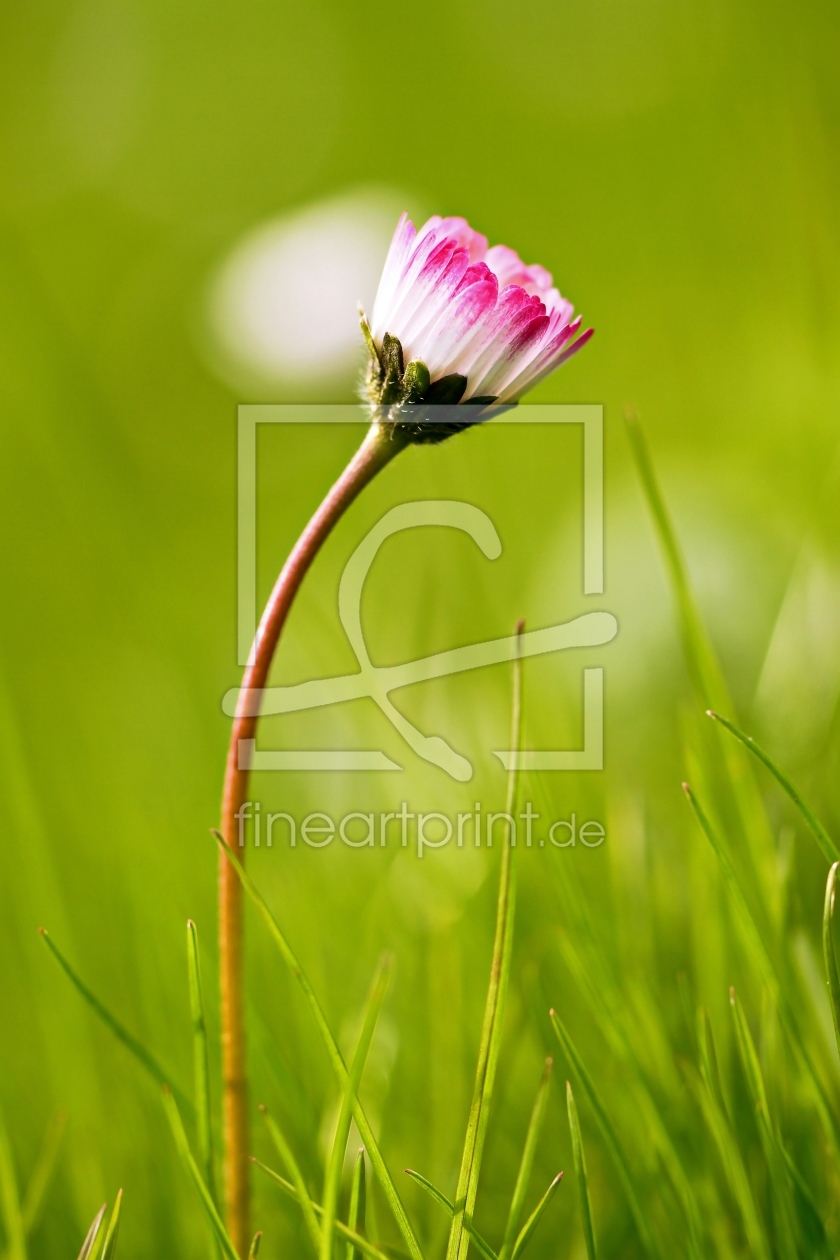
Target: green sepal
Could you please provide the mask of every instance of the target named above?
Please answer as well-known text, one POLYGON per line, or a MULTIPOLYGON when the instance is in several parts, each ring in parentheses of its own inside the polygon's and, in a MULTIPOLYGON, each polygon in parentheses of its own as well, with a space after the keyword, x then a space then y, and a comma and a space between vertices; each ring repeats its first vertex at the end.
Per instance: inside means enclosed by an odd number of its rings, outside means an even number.
POLYGON ((452 373, 437 380, 430 385, 422 401, 430 405, 454 405, 460 403, 467 386, 467 377, 458 373, 452 373))
POLYGON ((402 386, 404 370, 402 346, 399 340, 387 332, 383 338, 381 360, 383 367, 383 377, 380 398, 380 405, 389 406, 402 400, 402 386))
POLYGON ((360 307, 359 311, 360 317, 360 325, 368 352, 373 363, 381 369, 382 365, 377 347, 364 311, 360 307))
POLYGON ((454 372, 432 382, 428 366, 421 359, 413 359, 406 364, 401 342, 395 335, 386 332, 378 348, 364 313, 360 309, 360 323, 368 351, 368 366, 361 395, 371 406, 384 412, 379 422, 388 425, 405 440, 419 444, 437 443, 485 419, 484 410, 496 403, 496 396, 484 395, 464 400, 474 408, 469 419, 466 413, 447 412, 445 408, 456 408, 461 402, 468 386, 467 376, 454 372))
POLYGON ((409 404, 416 404, 423 401, 429 389, 431 380, 429 371, 425 363, 420 359, 409 362, 405 369, 403 380, 403 401, 409 404))

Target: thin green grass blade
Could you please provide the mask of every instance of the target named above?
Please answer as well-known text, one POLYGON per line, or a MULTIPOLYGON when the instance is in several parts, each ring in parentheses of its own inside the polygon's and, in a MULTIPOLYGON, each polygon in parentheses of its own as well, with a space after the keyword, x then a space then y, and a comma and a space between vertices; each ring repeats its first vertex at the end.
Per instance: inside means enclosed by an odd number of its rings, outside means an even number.
POLYGON ((316 1254, 320 1253, 322 1232, 303 1175, 292 1150, 282 1131, 265 1106, 261 1105, 260 1110, 272 1140, 292 1180, 308 1232, 316 1254))
POLYGON ((179 1089, 171 1084, 171 1078, 154 1055, 131 1033, 115 1017, 80 977, 43 927, 38 930, 46 945, 74 986, 87 1003, 113 1034, 129 1051, 158 1085, 169 1089, 178 1102, 179 1108, 192 1115, 192 1106, 179 1089))
MULTIPOLYGON (((686 663, 693 688, 704 709, 732 711, 733 706, 723 673, 699 612, 681 548, 637 417, 630 413, 626 417, 628 435, 643 489, 665 559, 666 567, 676 606, 678 627, 686 663)), ((775 853, 759 793, 749 767, 730 749, 711 739, 704 750, 722 801, 727 800, 739 822, 754 873, 768 900, 775 887, 775 853)))
POLYGON ((733 1133, 728 1115, 715 1087, 711 1082, 705 1066, 697 1074, 689 1064, 684 1066, 689 1086, 696 1100, 717 1149, 729 1188, 740 1212, 750 1255, 755 1260, 771 1260, 771 1249, 755 1201, 742 1157, 733 1133))
POLYGON ((602 1137, 610 1153, 624 1191, 641 1243, 646 1254, 659 1260, 660 1253, 648 1226, 647 1217, 640 1204, 630 1167, 617 1133, 575 1045, 557 1014, 552 1009, 550 1016, 554 1029, 562 1048, 582 1085, 595 1115, 602 1137))
POLYGON ((708 709, 706 714, 730 733, 745 747, 767 768, 797 809, 806 823, 825 858, 830 862, 840 861, 840 850, 795 786, 770 757, 753 739, 738 728, 735 724, 712 709, 708 709))
POLYGON ((58 1110, 54 1114, 49 1123, 24 1194, 21 1208, 24 1230, 27 1238, 38 1222, 42 1206, 53 1175, 60 1146, 67 1123, 67 1113, 63 1110, 58 1110))
MULTIPOLYGON (((366 1218, 366 1185, 365 1152, 363 1146, 358 1151, 353 1171, 348 1219, 348 1228, 355 1233, 364 1233, 366 1218)), ((347 1243, 345 1260, 361 1260, 361 1254, 351 1243, 347 1243)))
POLYGON ((0 1204, 10 1260, 27 1260, 26 1234, 13 1155, 4 1119, 0 1112, 0 1204))
POLYGON ((164 1088, 163 1095, 164 1110, 171 1129, 179 1156, 194 1185, 206 1215, 212 1226, 215 1234, 226 1260, 240 1260, 231 1241, 191 1151, 176 1102, 169 1088, 164 1088))
POLYGON ((94 1254, 101 1228, 107 1209, 107 1204, 103 1204, 92 1223, 87 1234, 77 1260, 91 1260, 94 1254))
POLYGON ((757 922, 727 848, 722 842, 694 791, 687 783, 682 783, 682 789, 701 828, 717 857, 728 888, 732 896, 741 919, 745 935, 767 982, 777 995, 781 988, 775 965, 761 929, 757 922))
POLYGON ((781 1147, 771 1119, 763 1075, 751 1033, 734 989, 730 989, 730 999, 735 1028, 738 1053, 753 1105, 772 1188, 771 1198, 778 1251, 783 1260, 797 1260, 796 1217, 790 1179, 783 1157, 781 1147))
POLYGON ((105 1238, 100 1260, 113 1260, 116 1250, 119 1231, 123 1193, 121 1188, 117 1195, 105 1238))
POLYGON ((580 1216, 588 1260, 597 1260, 597 1253, 593 1223, 584 1148, 577 1110, 571 1083, 566 1081, 567 1110, 578 1193, 580 1216))
MULTIPOLYGON (((469 1234, 475 1203, 500 1046, 504 1009, 509 979, 514 929, 516 894, 514 850, 508 823, 502 854, 494 945, 474 1087, 455 1198, 455 1209, 446 1252, 446 1260, 466 1260, 469 1244, 469 1234)), ((520 622, 517 628, 517 650, 513 665, 513 687, 510 746, 514 753, 514 761, 508 775, 505 812, 512 817, 515 813, 518 784, 518 754, 521 746, 522 682, 521 638, 525 624, 520 622)))
POLYGON ((780 973, 780 967, 786 965, 783 955, 777 962, 773 957, 748 903, 742 884, 727 852, 698 799, 687 783, 683 785, 683 790, 700 826, 717 856, 727 885, 732 895, 756 964, 762 974, 775 1001, 783 1028, 810 1083, 813 1097, 825 1134, 836 1154, 840 1154, 840 1138, 833 1112, 790 1003, 780 973))
POLYGON ((719 1065, 709 1011, 705 1006, 697 1009, 696 1026, 700 1067, 702 1078, 713 1097, 724 1113, 729 1114, 721 1081, 719 1065))
POLYGON ((722 1084, 710 1015, 705 1006, 697 1010, 697 1037, 700 1066, 699 1078, 688 1065, 684 1065, 684 1071, 719 1153, 729 1187, 740 1211, 750 1252, 758 1260, 770 1260, 771 1250, 770 1243, 754 1197, 742 1156, 733 1130, 732 1119, 722 1084))
POLYGON ((196 1130, 199 1166, 206 1185, 213 1200, 217 1204, 213 1153, 208 1040, 202 990, 197 930, 193 920, 187 920, 187 950, 190 1005, 193 1034, 193 1054, 196 1130))
POLYGON ((533 1107, 519 1169, 510 1207, 502 1246, 499 1253, 499 1260, 509 1260, 514 1247, 524 1202, 530 1180, 536 1150, 543 1124, 548 1098, 548 1091, 554 1059, 547 1057, 542 1077, 533 1107))
POLYGON ((533 1236, 541 1219, 559 1186, 564 1174, 561 1170, 554 1179, 521 1230, 516 1240, 512 1254, 512 1260, 518 1260, 533 1236))
POLYGON ((361 1032, 342 1099, 332 1150, 325 1179, 323 1201, 324 1214, 322 1221, 320 1260, 333 1260, 334 1228, 346 1148, 351 1126, 353 1104, 358 1092, 365 1065, 389 983, 392 964, 390 954, 381 959, 366 1002, 361 1032))
MULTIPOLYGON (((247 894, 258 910, 290 971, 300 986, 308 1004, 334 1072, 342 1089, 346 1089, 349 1073, 313 988, 297 958, 267 904, 241 863, 218 831, 213 830, 213 835, 222 852, 231 863, 247 894)), ((424 1260, 423 1252, 383 1157, 378 1143, 358 1097, 354 1097, 353 1116, 375 1172, 404 1241, 413 1260, 424 1260)))
MULTIPOLYGON (((335 1224, 335 1230, 357 1251, 373 1260, 391 1260, 388 1255, 359 1234, 355 1232, 338 1219, 335 1224)), ((299 1194, 294 1185, 272 1169, 254 1157, 250 1160, 262 1171, 290 1198, 296 1202, 300 1202, 299 1194)), ((323 1210, 320 1205, 313 1202, 312 1206, 316 1216, 321 1214, 323 1210)))
POLYGON ((834 946, 832 928, 837 874, 840 863, 835 861, 828 872, 824 905, 822 939, 828 990, 837 1047, 840 1055, 840 979, 834 946))
POLYGON ((825 1225, 811 1190, 786 1148, 781 1144, 781 1154, 792 1183, 801 1229, 801 1240, 800 1253, 807 1250, 808 1255, 821 1260, 831 1260, 833 1252, 830 1246, 825 1225))
POLYGON ((565 916, 569 921, 569 932, 562 932, 558 939, 566 968, 574 978, 598 1025, 605 1043, 621 1066, 628 1098, 637 1108, 648 1139, 642 1156, 649 1167, 658 1161, 676 1195, 685 1216, 688 1233, 685 1243, 686 1260, 703 1260, 707 1251, 703 1237, 704 1210, 709 1211, 708 1199, 701 1209, 696 1193, 695 1179, 686 1171, 683 1154, 676 1147, 662 1113, 681 1106, 684 1095, 683 1083, 674 1072, 673 1054, 661 1026, 661 1014, 648 1007, 647 1002, 639 1003, 639 990, 631 991, 634 999, 631 1018, 625 996, 627 991, 618 980, 612 968, 604 965, 599 949, 597 929, 583 909, 583 893, 579 885, 569 880, 568 867, 564 878, 570 885, 570 898, 564 898, 565 916), (578 899, 578 916, 572 912, 572 904, 578 899), (659 1087, 655 1094, 650 1085, 655 1080, 659 1087))
POLYGON ((679 625, 687 665, 697 692, 710 705, 724 706, 720 700, 728 702, 728 690, 716 657, 711 647, 699 613, 676 532, 656 475, 647 445, 637 417, 632 414, 626 416, 626 428, 642 485, 664 556, 679 615, 679 625))
POLYGON ((262 1237, 262 1231, 256 1233, 252 1242, 249 1252, 248 1260, 256 1260, 259 1253, 262 1237))
MULTIPOLYGON (((425 1190, 444 1210, 451 1219, 455 1213, 455 1208, 451 1201, 426 1178, 411 1169, 406 1169, 406 1174, 425 1190)), ((483 1237, 471 1225, 466 1227, 471 1239, 484 1260, 498 1260, 497 1255, 483 1237)))

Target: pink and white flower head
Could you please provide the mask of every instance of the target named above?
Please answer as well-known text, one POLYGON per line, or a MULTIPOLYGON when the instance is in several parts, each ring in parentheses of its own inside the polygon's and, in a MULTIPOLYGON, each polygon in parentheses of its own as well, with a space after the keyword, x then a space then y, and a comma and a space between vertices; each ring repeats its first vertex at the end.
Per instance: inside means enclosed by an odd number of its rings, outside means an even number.
POLYGON ((365 390, 369 401, 377 406, 411 403, 510 405, 580 349, 592 335, 592 328, 580 333, 581 318, 573 319, 573 306, 560 295, 549 272, 539 265, 525 265, 513 250, 501 244, 488 248, 488 241, 462 218, 433 216, 418 231, 405 213, 398 223, 383 270, 369 325, 362 319, 371 359, 365 390))

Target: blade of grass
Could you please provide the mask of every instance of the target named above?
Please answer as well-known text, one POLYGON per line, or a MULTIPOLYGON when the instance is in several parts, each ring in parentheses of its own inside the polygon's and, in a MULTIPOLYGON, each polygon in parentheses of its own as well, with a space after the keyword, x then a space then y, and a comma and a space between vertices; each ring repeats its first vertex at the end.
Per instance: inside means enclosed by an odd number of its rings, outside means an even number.
POLYGON ((190 1005, 193 1033, 193 1052, 196 1129, 199 1165, 206 1185, 215 1204, 216 1200, 212 1136, 211 1103, 210 1095, 208 1041, 202 991, 197 931, 193 920, 187 920, 187 950, 190 1005))
POLYGON ((702 1078, 716 1102, 724 1113, 729 1114, 720 1076, 720 1070, 708 1007, 698 1007, 696 1019, 696 1028, 700 1067, 702 1078))
POLYGON ((240 1260, 229 1237, 191 1151, 175 1099, 169 1088, 165 1087, 163 1091, 163 1103, 166 1116, 170 1126, 179 1156, 194 1185, 206 1215, 211 1224, 222 1251, 227 1260, 240 1260))
POLYGON ((555 1177, 521 1230, 516 1240, 512 1254, 512 1260, 518 1260, 531 1238, 556 1191, 564 1175, 561 1170, 555 1177))
POLYGON ((334 1226, 346 1149, 352 1118, 352 1110, 389 983, 392 961, 388 954, 380 960, 366 1003, 361 1032, 342 1099, 332 1150, 326 1173, 324 1188, 320 1260, 333 1260, 334 1226))
MULTIPOLYGON (((374 1260, 390 1260, 388 1255, 359 1234, 355 1232, 338 1219, 335 1224, 336 1231, 351 1245, 360 1253, 374 1260)), ((300 1198, 297 1190, 294 1185, 272 1169, 252 1156, 251 1161, 273 1181, 287 1196, 295 1201, 300 1203, 300 1198)), ((320 1205, 313 1202, 312 1206, 316 1216, 321 1214, 323 1210, 320 1205)))
MULTIPOLYGON (((502 853, 494 945, 475 1081, 455 1198, 455 1209, 446 1252, 446 1260, 465 1260, 469 1247, 469 1233, 466 1227, 471 1224, 475 1203, 500 1046, 504 1009, 510 972, 515 917, 516 885, 513 839, 508 821, 502 853)), ((521 744, 522 680, 521 639, 525 625, 521 621, 517 627, 517 650, 513 665, 513 687, 510 746, 514 754, 508 775, 505 812, 511 818, 515 812, 518 783, 518 756, 521 744)))
POLYGON ((302 1173, 294 1154, 282 1131, 265 1106, 261 1105, 260 1110, 271 1138, 292 1180, 308 1232, 316 1254, 320 1253, 322 1230, 315 1213, 313 1204, 302 1173))
POLYGON ((587 1260, 596 1260, 597 1253, 593 1223, 584 1148, 577 1110, 571 1083, 566 1081, 567 1110, 578 1193, 580 1215, 587 1255, 587 1260))
POLYGON ((256 1260, 259 1253, 262 1237, 262 1232, 257 1232, 255 1235, 250 1246, 248 1260, 256 1260))
POLYGON ((728 690, 716 657, 707 637, 698 609, 674 526, 657 478, 646 442, 637 417, 631 413, 625 416, 627 433, 647 502, 664 555, 679 614, 679 625, 687 664, 696 691, 710 705, 720 704, 718 696, 728 702, 728 690))
POLYGON ((548 1098, 548 1090, 554 1059, 547 1057, 543 1074, 533 1107, 509 1212, 502 1246, 499 1253, 499 1260, 509 1260, 515 1242, 521 1214, 531 1175, 535 1154, 545 1115, 548 1098))
POLYGON ((107 1203, 103 1204, 92 1223, 87 1234, 77 1260, 90 1260, 93 1255, 107 1208, 107 1203))
POLYGON ((685 1169, 684 1156, 675 1145, 664 1117, 682 1105, 684 1086, 671 1062, 672 1054, 659 1014, 640 998, 639 990, 627 990, 626 981, 617 978, 612 967, 605 966, 596 928, 583 908, 583 891, 576 882, 568 890, 577 889, 578 917, 570 913, 574 895, 562 899, 571 930, 557 935, 566 968, 574 978, 616 1062, 621 1062, 627 1096, 638 1110, 648 1141, 642 1154, 651 1171, 658 1162, 675 1193, 685 1217, 688 1233, 685 1243, 687 1260, 702 1260, 708 1250, 703 1237, 704 1212, 697 1198, 695 1181, 685 1169))
MULTIPOLYGON (((451 1219, 454 1215, 455 1209, 451 1201, 426 1178, 411 1169, 406 1169, 406 1174, 425 1190, 444 1210, 451 1219)), ((487 1260, 498 1260, 497 1255, 483 1237, 471 1225, 466 1227, 479 1253, 487 1260)))
POLYGON ((837 874, 840 863, 835 861, 830 868, 827 879, 823 915, 822 942, 829 998, 837 1047, 840 1055, 840 979, 834 946, 832 928, 837 874))
POLYGON ((179 1107, 191 1115, 192 1106, 182 1093, 170 1083, 171 1079, 154 1055, 131 1033, 116 1018, 85 983, 71 965, 44 928, 39 928, 39 933, 50 951, 82 997, 113 1034, 129 1051, 158 1085, 169 1089, 177 1100, 179 1107))
POLYGON ((13 1156, 4 1119, 0 1112, 0 1204, 10 1260, 26 1260, 27 1254, 25 1229, 13 1156))
POLYGON ((617 1133, 575 1045, 557 1014, 552 1010, 549 1015, 555 1032, 568 1059, 583 1087, 594 1113, 603 1139, 609 1151, 623 1187, 635 1226, 644 1250, 649 1256, 658 1258, 660 1254, 649 1228, 646 1216, 639 1201, 630 1167, 617 1133))
POLYGON ((100 1260, 112 1260, 115 1256, 119 1230, 123 1192, 121 1188, 117 1195, 105 1238, 100 1260))
POLYGON ((67 1113, 62 1110, 55 1112, 49 1123, 24 1194, 21 1208, 24 1230, 27 1238, 38 1222, 42 1205, 54 1171, 58 1153, 67 1122, 67 1113))
MULTIPOLYGON (((199 1167, 213 1203, 218 1209, 218 1201, 216 1192, 213 1150, 208 1041, 203 999, 197 930, 193 920, 188 920, 186 938, 188 979, 193 1048, 193 1083, 196 1119, 196 1135, 199 1167)), ((209 1238, 208 1247, 209 1260, 217 1260, 218 1250, 214 1226, 208 1221, 209 1238)))
MULTIPOLYGON (((364 1146, 358 1151, 353 1171, 348 1219, 348 1226, 355 1233, 364 1233, 366 1216, 366 1186, 365 1155, 364 1146)), ((348 1242, 345 1260, 361 1260, 361 1254, 352 1244, 348 1242)))
POLYGON ((684 1065, 684 1070, 714 1141, 727 1174, 727 1181, 741 1213, 750 1253, 759 1260, 770 1260, 770 1245, 764 1224, 757 1208, 748 1176, 733 1128, 732 1118, 723 1089, 711 1020, 708 1009, 702 1006, 697 1012, 697 1037, 700 1066, 699 1078, 688 1065, 684 1065))
MULTIPOLYGON (((704 709, 733 709, 724 676, 699 612, 683 555, 637 416, 626 414, 626 428, 644 492, 664 556, 678 615, 678 627, 689 674, 694 690, 704 709)), ((720 748, 715 741, 709 741, 706 749, 722 795, 725 784, 745 839, 756 879, 760 882, 768 901, 774 888, 775 856, 772 840, 755 783, 746 766, 727 748, 720 748)))
POLYGON ((687 1063, 685 1070, 689 1086, 697 1101, 705 1122, 715 1144, 726 1176, 726 1181, 741 1215, 750 1256, 757 1260, 771 1260, 771 1250, 755 1201, 742 1157, 721 1099, 709 1079, 705 1067, 699 1074, 687 1063))
POLYGON ((781 1145, 771 1119, 763 1076, 754 1043, 744 1014, 734 989, 730 989, 730 1001, 734 1020, 738 1053, 753 1105, 772 1188, 771 1198, 777 1245, 782 1260, 795 1260, 798 1254, 795 1223, 796 1217, 789 1176, 782 1153, 781 1145))
POLYGON ((829 1245, 826 1228, 811 1190, 786 1148, 782 1144, 780 1148, 785 1165, 793 1186, 801 1229, 801 1240, 800 1253, 807 1248, 807 1254, 821 1260, 832 1260, 832 1250, 829 1245))
POLYGON ((825 858, 830 862, 840 861, 840 850, 792 782, 761 747, 753 739, 738 728, 735 724, 712 709, 708 709, 706 714, 731 734, 759 760, 770 772, 795 806, 806 823, 825 858))
POLYGON ((729 853, 692 788, 684 781, 682 789, 701 828, 716 855, 724 876, 724 880, 732 896, 741 919, 744 932, 755 955, 765 980, 777 994, 781 987, 774 962, 762 931, 757 922, 729 853))
MULTIPOLYGON (((312 985, 267 904, 235 854, 218 831, 213 830, 213 835, 219 847, 233 867, 246 893, 260 913, 283 959, 300 986, 308 1004, 334 1072, 342 1089, 346 1089, 349 1073, 343 1058, 332 1034, 312 985)), ((353 1117, 398 1227, 413 1260, 424 1260, 423 1253, 360 1101, 356 1096, 353 1102, 353 1117)))
POLYGON ((836 1154, 840 1154, 840 1141, 832 1109, 812 1060, 780 976, 779 967, 784 965, 784 960, 775 961, 749 906, 743 887, 726 850, 694 792, 687 784, 683 784, 684 793, 702 829, 719 860, 725 880, 735 902, 747 940, 753 951, 755 964, 761 972, 776 1003, 781 1023, 799 1061, 810 1081, 813 1097, 824 1131, 836 1154))

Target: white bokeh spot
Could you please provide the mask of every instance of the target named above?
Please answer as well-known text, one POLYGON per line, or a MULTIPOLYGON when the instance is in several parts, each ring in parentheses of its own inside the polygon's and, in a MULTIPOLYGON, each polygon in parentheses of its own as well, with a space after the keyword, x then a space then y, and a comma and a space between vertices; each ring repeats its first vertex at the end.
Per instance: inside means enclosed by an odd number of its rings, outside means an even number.
POLYGON ((215 365, 225 377, 240 387, 314 383, 346 377, 362 362, 357 308, 360 301, 370 309, 394 227, 406 199, 389 190, 375 188, 324 201, 258 226, 241 238, 223 261, 211 285, 209 311, 215 365))

